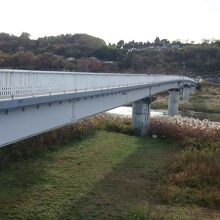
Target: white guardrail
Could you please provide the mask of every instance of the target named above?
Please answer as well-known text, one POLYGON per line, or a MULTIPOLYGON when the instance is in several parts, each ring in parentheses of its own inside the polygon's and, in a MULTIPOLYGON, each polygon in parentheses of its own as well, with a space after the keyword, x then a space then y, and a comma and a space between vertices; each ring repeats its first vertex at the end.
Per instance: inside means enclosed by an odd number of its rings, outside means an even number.
POLYGON ((105 73, 90 73, 68 72, 46 71, 13 70, 4 69, 0 69, 0 99, 4 99, 20 97, 25 97, 41 95, 46 95, 63 93, 84 91, 105 89, 108 88, 126 87, 130 86, 148 84, 156 82, 160 82, 178 80, 193 80, 186 77, 181 76, 157 75, 137 74, 105 73))

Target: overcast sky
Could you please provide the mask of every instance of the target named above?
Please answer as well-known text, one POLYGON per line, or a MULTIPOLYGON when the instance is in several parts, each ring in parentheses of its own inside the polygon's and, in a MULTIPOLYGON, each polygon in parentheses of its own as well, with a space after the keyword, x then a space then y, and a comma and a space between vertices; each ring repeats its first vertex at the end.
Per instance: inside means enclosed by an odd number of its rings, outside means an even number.
POLYGON ((171 40, 177 40, 175 39, 201 41, 201 39, 220 39, 220 0, 0 0, 0 32, 4 32, 16 35, 20 35, 21 31, 30 33, 32 38, 70 33, 86 33, 103 39, 108 43, 115 43, 122 39, 126 41, 134 40, 137 41, 152 41, 157 36, 171 40))

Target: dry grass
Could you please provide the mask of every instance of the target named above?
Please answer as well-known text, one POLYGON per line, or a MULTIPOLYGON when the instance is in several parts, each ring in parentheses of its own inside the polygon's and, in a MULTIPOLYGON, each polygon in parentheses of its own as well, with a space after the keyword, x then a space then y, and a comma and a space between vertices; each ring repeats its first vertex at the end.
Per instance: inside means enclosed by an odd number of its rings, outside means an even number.
POLYGON ((220 123, 211 122, 207 120, 202 121, 198 119, 189 118, 187 117, 176 116, 174 117, 155 117, 151 119, 151 126, 150 124, 152 134, 161 137, 166 137, 173 138, 179 140, 183 140, 191 138, 195 138, 213 140, 219 141, 220 139, 220 123))
POLYGON ((210 84, 209 82, 205 81, 204 80, 201 84, 200 94, 201 93, 203 95, 208 95, 206 94, 215 95, 220 95, 220 86, 218 85, 210 84))
POLYGON ((167 174, 164 179, 163 183, 159 189, 159 193, 162 200, 170 204, 177 203, 187 205, 191 204, 199 206, 217 209, 220 209, 220 187, 219 189, 220 181, 220 125, 218 124, 207 121, 200 121, 196 119, 179 117, 175 117, 171 118, 156 118, 152 119, 151 124, 152 133, 158 136, 174 138, 177 140, 182 140, 182 151, 174 155, 170 163, 167 174))
MULTIPOLYGON (((188 111, 190 110, 198 112, 210 113, 216 113, 214 114, 220 113, 220 85, 214 85, 204 81, 200 86, 200 87, 199 91, 198 89, 195 94, 191 96, 189 102, 184 102, 181 98, 180 101, 180 105, 179 107, 181 111, 188 111)), ((159 94, 157 98, 157 100, 152 103, 152 108, 159 109, 167 109, 168 105, 168 94, 159 94)))
POLYGON ((151 132, 158 137, 167 137, 175 139, 178 146, 170 146, 169 141, 148 139, 114 133, 109 134, 99 131, 97 140, 92 137, 79 142, 70 140, 80 139, 91 134, 100 129, 130 134, 135 132, 131 127, 131 119, 109 115, 100 115, 89 119, 85 119, 76 124, 52 131, 0 150, 1 166, 11 160, 17 160, 24 157, 28 159, 11 163, 11 168, 2 169, 1 179, 2 203, 7 209, 2 209, 5 216, 17 214, 34 216, 37 212, 38 216, 53 216, 55 211, 59 211, 60 219, 67 219, 71 216, 81 219, 88 217, 92 219, 113 219, 110 217, 119 215, 117 219, 125 220, 158 219, 210 219, 211 213, 218 213, 217 218, 211 217, 216 220, 220 216, 219 212, 212 209, 220 209, 220 152, 219 125, 208 121, 201 121, 189 118, 177 117, 152 118, 151 123, 151 132), (189 210, 193 206, 210 208, 203 216, 195 214, 195 218, 191 218, 193 214, 189 210), (149 203, 156 202, 153 195, 156 189, 156 199, 171 205, 174 210, 169 210, 170 206, 163 209, 149 203), (32 191, 28 187, 28 197, 22 200, 22 209, 12 207, 19 206, 27 184, 40 185, 32 191), (44 207, 41 203, 37 203, 40 197, 47 202, 44 214, 36 209, 44 207), (175 211, 175 205, 188 206, 186 212, 175 211), (47 155, 57 155, 57 159, 48 163, 47 155), (46 157, 41 154, 32 158, 33 153, 45 151, 46 157), (50 183, 53 190, 44 192, 50 183), (55 174, 56 180, 50 179, 50 174, 55 174), (71 147, 59 147, 68 143, 71 147), (69 204, 68 209, 64 208, 63 204, 69 204), (45 163, 47 164, 46 169, 40 166, 45 163), (164 179, 159 187, 160 179, 164 179), (46 184, 42 192, 42 184, 46 184), (40 196, 34 196, 38 191, 40 196), (87 152, 91 148, 91 155, 87 152), (108 173, 111 166, 112 173, 108 173), (92 166, 92 175, 89 177, 92 166), (83 191, 88 188, 87 194, 83 191), (32 204, 32 210, 28 206, 32 204), (98 179, 99 185, 95 180, 98 179), (181 149, 180 153, 177 149, 181 149))

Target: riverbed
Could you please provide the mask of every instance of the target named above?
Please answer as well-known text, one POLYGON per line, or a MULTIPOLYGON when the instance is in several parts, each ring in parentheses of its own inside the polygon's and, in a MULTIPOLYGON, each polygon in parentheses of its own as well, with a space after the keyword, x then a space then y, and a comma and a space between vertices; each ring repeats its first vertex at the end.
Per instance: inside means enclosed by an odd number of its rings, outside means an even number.
MULTIPOLYGON (((179 111, 179 115, 196 118, 202 120, 207 119, 211 121, 218 122, 220 122, 220 114, 218 113, 208 113, 191 111, 187 111, 183 112, 179 111)), ((130 117, 132 116, 132 107, 130 106, 123 106, 107 111, 107 113, 119 115, 130 117)), ((151 109, 151 117, 162 116, 167 116, 168 114, 168 110, 162 109, 151 109)))
MULTIPOLYGON (((122 107, 118 107, 114 109, 107 111, 107 113, 109 113, 119 115, 131 117, 132 115, 132 107, 126 106, 120 106, 122 107)), ((168 115, 168 112, 169 111, 160 109, 156 110, 152 109, 151 112, 151 117, 159 116, 163 116, 168 115)))

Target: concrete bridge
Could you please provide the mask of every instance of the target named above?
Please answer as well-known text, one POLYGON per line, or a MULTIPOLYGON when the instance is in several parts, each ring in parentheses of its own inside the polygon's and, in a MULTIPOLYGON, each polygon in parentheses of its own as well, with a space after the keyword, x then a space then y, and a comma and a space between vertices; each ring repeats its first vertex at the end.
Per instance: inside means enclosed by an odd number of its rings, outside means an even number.
POLYGON ((132 123, 133 127, 139 129, 141 135, 145 135, 148 129, 152 96, 163 91, 169 91, 169 115, 174 115, 178 113, 179 92, 183 89, 183 98, 188 101, 190 93, 194 92, 197 83, 191 78, 175 75, 157 75, 135 74, 97 73, 87 73, 44 71, 14 70, 8 70, 2 69, 0 72, 0 147, 4 146, 35 135, 76 122, 80 119, 97 114, 128 103, 133 103, 132 123))

